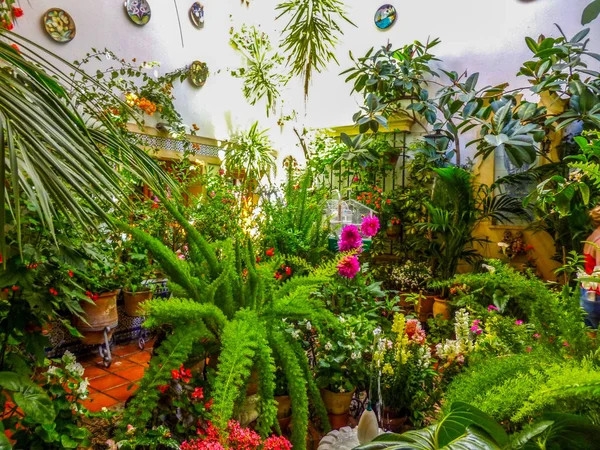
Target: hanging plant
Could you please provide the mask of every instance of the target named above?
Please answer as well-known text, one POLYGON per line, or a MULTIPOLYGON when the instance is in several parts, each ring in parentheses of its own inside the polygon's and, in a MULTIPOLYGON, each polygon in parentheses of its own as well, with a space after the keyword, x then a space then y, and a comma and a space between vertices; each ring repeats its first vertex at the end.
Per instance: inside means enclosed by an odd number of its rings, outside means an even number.
POLYGON ((23 14, 23 10, 19 7, 15 6, 16 0, 0 0, 0 22, 3 28, 11 31, 14 27, 14 23, 15 19, 21 17, 23 14))
POLYGON ((301 75, 304 80, 304 92, 306 98, 313 70, 319 72, 332 60, 338 62, 335 56, 334 49, 339 41, 339 36, 343 34, 339 24, 343 20, 355 26, 347 17, 344 4, 338 0, 287 0, 275 7, 280 13, 278 19, 284 16, 290 17, 282 34, 282 47, 288 54, 288 64, 291 69, 291 75, 296 76, 301 75))

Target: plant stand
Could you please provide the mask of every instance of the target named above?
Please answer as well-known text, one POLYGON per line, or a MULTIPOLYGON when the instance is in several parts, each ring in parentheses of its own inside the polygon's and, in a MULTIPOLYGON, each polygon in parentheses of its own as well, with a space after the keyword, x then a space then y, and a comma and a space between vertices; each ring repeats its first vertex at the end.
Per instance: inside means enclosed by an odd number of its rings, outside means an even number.
POLYGON ((98 350, 99 350, 99 354, 103 359, 103 363, 106 368, 110 367, 112 362, 111 349, 111 343, 108 337, 108 335, 111 330, 110 326, 106 326, 104 330, 104 343, 100 344, 98 350))

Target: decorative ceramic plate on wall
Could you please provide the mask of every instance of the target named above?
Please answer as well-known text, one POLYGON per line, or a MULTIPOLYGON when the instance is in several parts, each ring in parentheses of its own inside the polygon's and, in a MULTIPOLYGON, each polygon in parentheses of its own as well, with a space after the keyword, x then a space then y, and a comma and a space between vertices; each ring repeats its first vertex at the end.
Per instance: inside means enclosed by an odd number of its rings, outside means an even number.
POLYGON ((146 25, 149 21, 151 17, 151 9, 149 3, 145 0, 126 0, 124 4, 128 15, 131 20, 136 24, 141 26, 146 25))
POLYGON ((194 86, 198 87, 202 87, 205 83, 208 77, 209 73, 208 68, 206 63, 199 61, 194 61, 191 65, 189 71, 189 77, 190 81, 194 86))
POLYGON ((204 28, 204 6, 198 2, 194 2, 191 7, 189 13, 191 21, 196 28, 204 28))
POLYGON ((64 10, 57 8, 47 10, 43 17, 43 23, 45 30, 51 38, 57 42, 64 43, 70 42, 76 36, 76 26, 71 16, 64 10))
POLYGON ((385 4, 376 11, 374 19, 376 26, 380 29, 384 30, 389 28, 396 22, 397 18, 397 13, 396 9, 393 5, 389 4, 385 4))

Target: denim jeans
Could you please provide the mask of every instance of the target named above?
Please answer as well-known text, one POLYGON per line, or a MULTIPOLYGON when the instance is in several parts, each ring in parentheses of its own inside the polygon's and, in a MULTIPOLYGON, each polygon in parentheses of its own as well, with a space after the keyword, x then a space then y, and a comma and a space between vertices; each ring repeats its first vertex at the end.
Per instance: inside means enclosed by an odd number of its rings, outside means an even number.
POLYGON ((581 287, 580 305, 585 311, 587 314, 584 320, 586 325, 597 330, 600 322, 600 294, 597 294, 598 301, 591 301, 587 300, 587 290, 581 287))

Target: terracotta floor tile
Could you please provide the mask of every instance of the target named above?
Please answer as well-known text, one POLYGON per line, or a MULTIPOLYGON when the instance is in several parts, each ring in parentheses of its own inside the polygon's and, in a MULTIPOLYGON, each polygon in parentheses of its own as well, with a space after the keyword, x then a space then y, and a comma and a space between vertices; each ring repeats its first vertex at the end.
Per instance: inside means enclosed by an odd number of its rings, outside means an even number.
POLYGON ((90 381, 90 386, 99 391, 102 392, 105 390, 115 387, 128 383, 128 380, 114 374, 107 374, 107 375, 94 379, 90 381))
POLYGON ((126 358, 138 364, 145 364, 149 362, 151 358, 151 354, 147 351, 143 351, 135 354, 129 355, 126 358))
POLYGON ((96 412, 100 411, 104 407, 109 408, 116 405, 120 403, 119 401, 113 398, 101 393, 94 393, 87 399, 82 402, 85 407, 92 412, 96 412))
POLYGON ((108 374, 109 373, 99 366, 93 365, 91 365, 87 367, 86 366, 83 377, 86 378, 90 379, 90 380, 98 377, 103 376, 108 374))
POLYGON ((143 376, 145 371, 144 367, 138 365, 138 366, 128 368, 115 372, 116 375, 126 378, 127 380, 134 381, 140 380, 143 376))
POLYGON ((115 357, 112 362, 111 366, 110 367, 106 369, 106 371, 112 373, 128 368, 134 367, 138 365, 139 364, 135 363, 124 357, 115 357))
POLYGON ((140 352, 140 350, 137 344, 138 343, 134 343, 123 346, 119 346, 115 348, 112 352, 113 355, 120 356, 124 356, 139 352, 140 352))
POLYGON ((121 402, 124 402, 135 393, 139 386, 140 385, 134 384, 128 384, 124 385, 104 391, 103 394, 107 395, 121 402))

